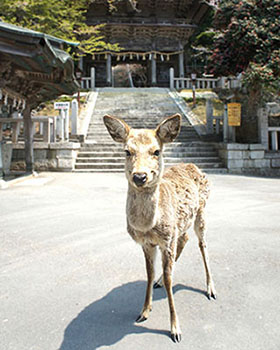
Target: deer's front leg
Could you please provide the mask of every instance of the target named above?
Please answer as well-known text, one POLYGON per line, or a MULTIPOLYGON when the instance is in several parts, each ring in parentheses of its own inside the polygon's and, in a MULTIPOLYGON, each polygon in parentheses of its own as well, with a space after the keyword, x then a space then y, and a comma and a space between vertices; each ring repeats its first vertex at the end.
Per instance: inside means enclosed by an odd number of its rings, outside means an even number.
POLYGON ((139 316, 136 320, 137 323, 145 321, 147 319, 152 308, 152 294, 154 275, 154 263, 155 257, 156 247, 151 245, 144 245, 146 246, 142 246, 142 248, 144 252, 146 264, 147 276, 147 280, 146 295, 144 305, 142 310, 139 316))
POLYGON ((175 258, 174 255, 174 250, 170 252, 170 249, 165 249, 167 250, 162 250, 163 275, 163 280, 165 288, 167 293, 170 312, 171 332, 171 339, 175 342, 180 342, 182 337, 178 318, 176 313, 174 300, 172 288, 172 275, 175 258))

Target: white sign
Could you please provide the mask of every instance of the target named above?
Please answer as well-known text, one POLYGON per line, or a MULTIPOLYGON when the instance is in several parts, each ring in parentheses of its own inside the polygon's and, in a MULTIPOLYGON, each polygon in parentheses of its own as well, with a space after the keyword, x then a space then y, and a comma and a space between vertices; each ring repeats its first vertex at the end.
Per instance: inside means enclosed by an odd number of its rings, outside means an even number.
POLYGON ((55 102, 54 105, 54 109, 61 110, 69 109, 70 107, 70 103, 68 102, 55 102))

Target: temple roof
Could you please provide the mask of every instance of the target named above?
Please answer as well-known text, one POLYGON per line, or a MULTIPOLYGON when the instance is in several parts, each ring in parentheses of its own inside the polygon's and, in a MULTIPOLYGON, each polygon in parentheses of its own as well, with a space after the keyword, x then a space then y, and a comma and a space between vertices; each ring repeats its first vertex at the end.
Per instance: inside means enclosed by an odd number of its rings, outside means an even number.
POLYGON ((103 0, 93 0, 87 15, 87 23, 90 25, 105 24, 101 31, 104 36, 105 41, 112 43, 118 43, 124 50, 141 51, 147 51, 154 50, 170 52, 182 49, 197 27, 209 12, 210 8, 209 4, 205 1, 195 0, 137 0, 136 5, 134 1, 128 0, 123 0, 114 2, 115 9, 110 11, 108 2, 103 0))
POLYGON ((44 101, 55 98, 62 94, 71 94, 78 90, 79 85, 75 79, 73 61, 69 54, 62 49, 65 45, 77 46, 78 44, 60 39, 49 35, 10 24, 0 21, 0 89, 7 93, 14 98, 21 98, 27 100, 32 105, 36 105, 44 101))

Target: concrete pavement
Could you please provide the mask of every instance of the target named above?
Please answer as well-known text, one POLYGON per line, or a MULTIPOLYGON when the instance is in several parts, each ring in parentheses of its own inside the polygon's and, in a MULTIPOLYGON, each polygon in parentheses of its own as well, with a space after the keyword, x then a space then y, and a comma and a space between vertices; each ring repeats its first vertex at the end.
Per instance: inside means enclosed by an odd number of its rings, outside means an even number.
MULTIPOLYGON (((155 290, 153 310, 148 320, 140 324, 134 323, 142 306, 144 298, 146 280, 143 255, 140 247, 133 242, 126 232, 125 215, 126 181, 123 174, 95 174, 41 173, 37 178, 26 180, 0 192, 0 350, 59 350, 128 349, 218 349, 275 350, 280 348, 279 328, 280 242, 279 222, 280 204, 280 179, 272 179, 223 175, 211 175, 212 193, 208 208, 208 243, 211 265, 218 296, 217 301, 209 301, 205 295, 205 275, 195 235, 191 232, 189 242, 176 266, 174 277, 175 302, 183 334, 182 342, 174 345, 169 336, 169 314, 165 290, 155 290)), ((160 274, 160 260, 158 256, 158 274, 160 274)))

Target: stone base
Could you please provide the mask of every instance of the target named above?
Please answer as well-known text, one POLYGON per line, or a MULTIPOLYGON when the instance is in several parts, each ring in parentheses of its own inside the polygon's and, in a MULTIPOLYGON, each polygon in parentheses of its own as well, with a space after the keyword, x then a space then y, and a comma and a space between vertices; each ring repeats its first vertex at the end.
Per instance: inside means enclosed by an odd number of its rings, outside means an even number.
POLYGON ((11 162, 12 158, 13 145, 11 142, 5 143, 0 142, 0 178, 4 175, 9 175, 10 171, 11 162))
POLYGON ((217 143, 216 146, 219 152, 220 157, 227 168, 229 173, 242 174, 250 174, 268 176, 280 176, 280 152, 269 152, 265 150, 265 146, 261 144, 249 144, 227 143, 229 144, 221 143, 217 143))
MULTIPOLYGON (((37 171, 57 171, 70 172, 74 170, 75 164, 76 159, 80 148, 80 143, 64 142, 53 143, 35 142, 34 145, 34 169, 37 171)), ((11 170, 25 170, 25 155, 24 144, 19 143, 14 145, 13 150, 13 154, 11 170)))

